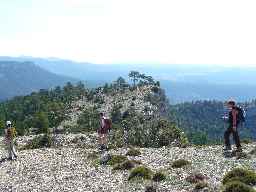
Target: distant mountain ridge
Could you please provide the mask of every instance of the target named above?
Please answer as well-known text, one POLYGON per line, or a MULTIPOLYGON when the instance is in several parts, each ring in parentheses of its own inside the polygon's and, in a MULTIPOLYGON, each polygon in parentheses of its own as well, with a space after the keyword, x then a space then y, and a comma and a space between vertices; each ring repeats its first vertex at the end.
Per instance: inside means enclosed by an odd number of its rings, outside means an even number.
POLYGON ((254 99, 256 95, 254 91, 256 88, 256 67, 237 67, 197 65, 146 65, 124 64, 120 65, 116 64, 101 65, 83 62, 78 62, 55 58, 15 57, 0 57, 0 60, 21 61, 30 61, 47 70, 60 75, 67 75, 79 79, 87 81, 90 87, 95 87, 111 82, 120 76, 127 77, 128 71, 135 70, 148 74, 161 81, 163 87, 166 91, 167 96, 170 98, 171 103, 179 103, 188 101, 203 100, 211 100, 215 99, 223 101, 231 97, 242 102, 254 99))
POLYGON ((0 101, 11 98, 15 96, 25 95, 30 93, 34 91, 37 91, 41 89, 48 89, 52 87, 65 85, 68 81, 73 82, 79 81, 74 78, 57 75, 46 70, 38 66, 31 62, 4 61, 0 61, 0 101))

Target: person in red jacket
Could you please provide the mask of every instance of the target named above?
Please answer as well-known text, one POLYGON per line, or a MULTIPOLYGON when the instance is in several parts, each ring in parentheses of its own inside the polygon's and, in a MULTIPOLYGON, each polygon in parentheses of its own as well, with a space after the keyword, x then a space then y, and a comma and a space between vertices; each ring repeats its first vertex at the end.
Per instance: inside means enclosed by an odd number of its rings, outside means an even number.
POLYGON ((238 113, 242 112, 238 109, 240 108, 236 106, 236 102, 232 100, 231 100, 227 103, 230 110, 228 120, 229 125, 227 129, 224 134, 225 146, 224 150, 231 150, 232 148, 231 149, 230 139, 230 135, 233 134, 233 137, 236 145, 237 151, 242 151, 242 149, 239 136, 238 129, 241 123, 242 123, 239 117, 241 115, 238 113))
POLYGON ((101 112, 100 115, 100 128, 98 130, 99 137, 99 141, 100 149, 102 150, 107 149, 107 142, 108 134, 110 130, 111 126, 111 120, 105 117, 104 113, 101 112))

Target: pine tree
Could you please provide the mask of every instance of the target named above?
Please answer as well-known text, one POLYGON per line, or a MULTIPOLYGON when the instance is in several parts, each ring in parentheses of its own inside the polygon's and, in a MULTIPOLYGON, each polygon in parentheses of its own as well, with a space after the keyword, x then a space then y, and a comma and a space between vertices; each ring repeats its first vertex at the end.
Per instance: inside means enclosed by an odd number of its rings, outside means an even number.
POLYGON ((136 82, 138 81, 140 74, 140 73, 136 71, 132 71, 129 73, 129 77, 132 79, 134 87, 136 86, 136 82))
POLYGON ((48 117, 45 112, 39 112, 36 114, 35 121, 35 127, 38 128, 38 132, 41 133, 43 133, 48 134, 49 132, 49 122, 48 117))

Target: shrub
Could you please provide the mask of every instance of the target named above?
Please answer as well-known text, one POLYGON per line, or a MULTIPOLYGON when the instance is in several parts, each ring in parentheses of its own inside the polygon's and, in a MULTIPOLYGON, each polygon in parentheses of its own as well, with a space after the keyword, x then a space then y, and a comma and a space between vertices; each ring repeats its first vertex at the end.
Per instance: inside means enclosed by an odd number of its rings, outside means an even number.
POLYGON ((256 175, 254 171, 241 168, 236 168, 226 174, 223 179, 222 183, 225 184, 230 183, 228 182, 238 181, 248 185, 255 185, 256 183, 256 175))
POLYGON ((120 164, 115 165, 113 169, 114 170, 129 170, 135 167, 135 163, 133 161, 129 160, 126 161, 120 164))
POLYGON ((237 181, 232 181, 234 182, 230 182, 225 185, 224 188, 223 192, 255 192, 255 190, 251 187, 241 182, 237 181))
POLYGON ((194 189, 197 190, 199 190, 209 187, 208 183, 206 182, 201 182, 203 181, 199 182, 196 184, 194 189))
POLYGON ((94 160, 100 157, 99 156, 97 153, 98 152, 93 151, 95 152, 92 152, 87 155, 87 159, 94 160))
POLYGON ((128 160, 129 159, 125 156, 121 155, 111 155, 111 157, 108 163, 106 164, 113 166, 118 165, 116 164, 120 164, 128 160))
POLYGON ((243 152, 237 152, 236 154, 236 158, 239 159, 246 159, 250 158, 247 153, 243 152))
POLYGON ((198 183, 203 181, 207 179, 208 178, 204 175, 200 173, 195 173, 190 175, 186 178, 186 179, 187 182, 192 183, 198 183))
POLYGON ((51 137, 48 135, 39 135, 41 136, 37 136, 27 143, 21 150, 32 149, 37 149, 47 147, 51 147, 52 145, 52 137, 51 137))
POLYGON ((152 180, 156 182, 160 182, 161 181, 166 180, 166 175, 162 172, 156 172, 153 176, 152 180))
POLYGON ((140 156, 141 154, 141 152, 137 149, 132 148, 125 154, 128 156, 140 156))
POLYGON ((148 168, 143 166, 139 166, 141 167, 137 167, 132 170, 129 176, 128 180, 130 180, 136 177, 140 177, 144 179, 148 179, 148 180, 152 179, 153 172, 148 168))
POLYGON ((146 186, 145 188, 145 192, 156 192, 157 190, 155 186, 153 186, 149 185, 151 186, 146 186))
POLYGON ((242 140, 241 143, 248 144, 252 143, 253 142, 252 139, 248 138, 246 138, 242 140))
POLYGON ((112 137, 108 140, 110 140, 110 145, 109 143, 110 148, 114 149, 116 148, 120 148, 124 146, 123 137, 123 130, 122 132, 121 127, 115 124, 114 123, 112 129, 114 130, 115 134, 109 135, 112 137))
POLYGON ((171 167, 174 168, 181 168, 185 166, 191 165, 191 162, 184 159, 181 159, 177 160, 173 162, 171 167))
POLYGON ((174 141, 182 143, 181 146, 186 146, 187 142, 186 136, 182 133, 181 129, 178 128, 175 123, 171 122, 166 119, 150 118, 152 119, 145 120, 145 117, 141 113, 137 113, 134 108, 130 108, 124 112, 121 123, 119 126, 122 131, 118 133, 117 140, 126 145, 129 145, 143 147, 152 147, 157 148, 159 147, 172 145, 174 141))
POLYGON ((182 132, 176 125, 176 124, 169 121, 165 119, 152 118, 145 121, 145 117, 141 113, 137 113, 134 109, 130 108, 123 114, 122 121, 120 122, 113 123, 113 130, 116 130, 114 135, 112 140, 111 138, 112 143, 118 147, 123 147, 121 146, 127 145, 143 147, 152 147, 157 148, 159 147, 172 145, 176 141, 181 146, 187 146, 188 141, 185 136, 182 132))
POLYGON ((157 143, 158 147, 167 146, 172 144, 173 142, 178 140, 180 142, 180 146, 185 146, 187 141, 186 137, 182 132, 177 126, 176 124, 164 119, 161 119, 157 121, 155 126, 152 130, 156 129, 157 131, 155 134, 153 138, 157 140, 157 143))
POLYGON ((181 132, 179 139, 179 147, 184 148, 188 147, 189 145, 189 141, 187 137, 184 132, 181 132))

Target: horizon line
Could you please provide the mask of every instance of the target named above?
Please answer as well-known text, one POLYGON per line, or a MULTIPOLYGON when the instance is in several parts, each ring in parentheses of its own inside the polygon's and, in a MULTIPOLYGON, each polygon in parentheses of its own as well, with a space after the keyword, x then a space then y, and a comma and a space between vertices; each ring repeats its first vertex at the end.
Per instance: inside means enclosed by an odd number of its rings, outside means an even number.
POLYGON ((32 59, 40 59, 62 61, 67 61, 82 64, 101 65, 142 65, 140 66, 146 65, 153 66, 151 65, 158 66, 171 66, 169 65, 176 66, 198 66, 217 67, 230 68, 237 67, 241 68, 248 67, 252 67, 256 68, 256 64, 213 64, 207 63, 203 64, 185 63, 166 63, 156 62, 152 63, 148 62, 130 62, 132 63, 127 62, 123 62, 115 63, 117 62, 105 63, 93 62, 71 58, 67 58, 52 56, 37 56, 21 55, 17 55, 13 56, 9 55, 0 55, 0 58, 2 58, 6 57, 10 59, 12 58, 19 59, 25 58, 32 59))

